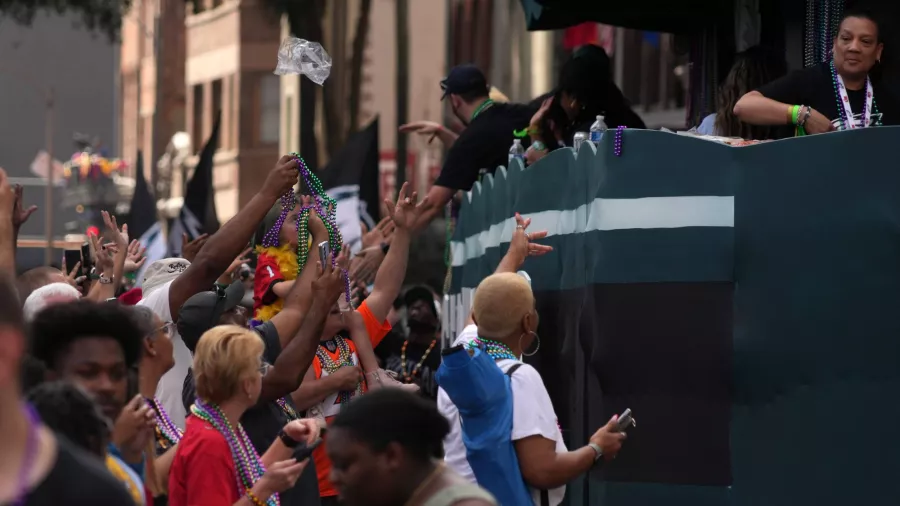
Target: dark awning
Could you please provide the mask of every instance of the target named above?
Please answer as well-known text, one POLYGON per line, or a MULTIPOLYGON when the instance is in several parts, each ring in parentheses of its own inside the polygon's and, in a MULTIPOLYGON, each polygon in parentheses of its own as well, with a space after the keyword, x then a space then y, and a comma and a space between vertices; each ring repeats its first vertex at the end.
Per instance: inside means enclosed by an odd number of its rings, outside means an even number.
POLYGON ((565 28, 585 22, 595 22, 640 30, 679 33, 689 32, 713 24, 720 19, 731 19, 731 3, 718 0, 681 0, 677 1, 651 0, 520 0, 526 17, 526 23, 528 31, 551 30, 565 28))

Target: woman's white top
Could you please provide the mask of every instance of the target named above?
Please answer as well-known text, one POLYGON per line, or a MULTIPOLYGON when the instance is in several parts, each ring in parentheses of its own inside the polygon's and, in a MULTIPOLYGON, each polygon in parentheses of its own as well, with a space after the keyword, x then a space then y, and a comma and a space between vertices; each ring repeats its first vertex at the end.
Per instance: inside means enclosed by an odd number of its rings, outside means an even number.
MULTIPOLYGON (((511 376, 511 386, 513 394, 513 422, 511 436, 512 441, 538 435, 555 442, 557 453, 567 452, 555 412, 548 393, 538 372, 531 365, 523 364, 511 376)), ((458 410, 444 390, 439 388, 437 400, 438 408, 450 424, 450 431, 444 442, 445 458, 446 465, 471 482, 476 483, 474 474, 466 458, 466 451, 463 441, 458 410)), ((460 334, 452 346, 470 343, 477 335, 477 327, 469 324, 460 334)), ((557 506, 563 501, 566 486, 548 490, 550 506, 557 506)), ((519 361, 505 359, 496 362, 504 372, 519 361)), ((540 506, 540 490, 530 488, 535 506, 540 506)))

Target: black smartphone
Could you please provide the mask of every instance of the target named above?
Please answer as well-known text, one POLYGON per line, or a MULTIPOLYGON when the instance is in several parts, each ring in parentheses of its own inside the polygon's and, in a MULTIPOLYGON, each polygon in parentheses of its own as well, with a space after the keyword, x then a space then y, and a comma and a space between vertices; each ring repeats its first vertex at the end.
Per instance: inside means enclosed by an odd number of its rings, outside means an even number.
MULTIPOLYGON (((63 274, 68 275, 77 264, 82 261, 81 254, 80 250, 64 250, 64 256, 66 267, 69 271, 63 274)), ((76 278, 83 275, 83 265, 80 265, 76 273, 76 278)))
POLYGON ((636 427, 636 422, 633 417, 632 412, 630 408, 628 408, 617 418, 616 432, 623 432, 631 427, 636 427))
POLYGON ((85 275, 89 275, 93 269, 93 262, 89 243, 85 241, 81 247, 81 251, 82 271, 85 275))
POLYGON ((295 458, 297 462, 301 462, 312 456, 313 452, 323 441, 320 437, 311 445, 307 445, 306 443, 302 443, 296 447, 294 451, 293 458, 295 458))

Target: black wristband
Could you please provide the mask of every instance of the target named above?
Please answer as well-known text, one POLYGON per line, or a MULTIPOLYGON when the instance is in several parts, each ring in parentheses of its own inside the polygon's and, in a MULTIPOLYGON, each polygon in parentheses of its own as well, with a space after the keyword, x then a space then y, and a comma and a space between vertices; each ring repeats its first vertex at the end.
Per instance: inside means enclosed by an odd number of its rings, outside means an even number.
POLYGON ((387 253, 389 250, 390 245, 386 242, 381 244, 381 247, 383 254, 387 254, 387 253))
POLYGON ((278 437, 286 447, 292 449, 297 447, 300 443, 292 438, 284 432, 283 428, 278 434, 278 437))

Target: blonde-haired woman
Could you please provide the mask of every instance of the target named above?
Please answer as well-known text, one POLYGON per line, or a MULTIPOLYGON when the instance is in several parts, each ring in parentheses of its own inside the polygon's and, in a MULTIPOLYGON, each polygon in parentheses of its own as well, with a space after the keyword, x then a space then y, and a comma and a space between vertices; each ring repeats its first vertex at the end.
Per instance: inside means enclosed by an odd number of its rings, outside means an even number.
POLYGON ((174 506, 279 505, 278 493, 294 485, 309 460, 298 462, 291 457, 300 443, 311 444, 319 437, 318 426, 312 420, 296 420, 285 425, 278 438, 260 458, 239 422, 244 412, 258 402, 262 378, 269 366, 263 359, 264 344, 256 332, 237 326, 218 326, 204 333, 197 345, 192 365, 197 399, 186 422, 186 430, 179 444, 169 475, 169 505, 174 506))
MULTIPOLYGON (((563 501, 566 483, 589 470, 602 457, 608 459, 615 457, 626 434, 616 432, 615 417, 593 435, 588 444, 573 451, 567 451, 548 392, 537 370, 521 361, 522 355, 535 353, 541 344, 537 334, 538 318, 535 300, 529 280, 516 273, 528 256, 537 256, 551 251, 549 246, 532 243, 531 240, 546 237, 546 232, 525 233, 531 221, 516 214, 517 225, 507 253, 494 274, 483 280, 476 289, 470 323, 461 333, 453 344, 482 348, 511 379, 513 414, 511 437, 521 472, 536 505, 548 504, 555 506, 563 501)), ((458 410, 444 390, 440 389, 438 395, 438 408, 450 424, 450 432, 444 442, 445 464, 472 482, 476 481, 472 468, 468 463, 458 410)))

